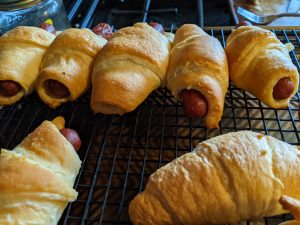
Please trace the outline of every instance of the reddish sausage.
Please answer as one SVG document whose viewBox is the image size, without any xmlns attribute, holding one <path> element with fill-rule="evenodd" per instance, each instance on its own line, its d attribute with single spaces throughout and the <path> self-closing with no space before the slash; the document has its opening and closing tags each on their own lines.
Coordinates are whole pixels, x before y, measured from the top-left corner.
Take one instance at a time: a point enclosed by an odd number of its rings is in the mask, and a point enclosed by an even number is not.
<svg viewBox="0 0 300 225">
<path fill-rule="evenodd" d="M 183 103 L 183 108 L 186 115 L 187 116 L 192 118 L 203 117 L 206 115 L 208 108 L 208 104 L 204 96 L 199 92 L 195 90 L 182 90 L 179 95 L 182 99 Z"/>
<path fill-rule="evenodd" d="M 243 26 L 252 26 L 251 22 L 247 21 L 240 21 L 236 26 L 236 28 Z"/>
<path fill-rule="evenodd" d="M 78 151 L 79 150 L 81 145 L 81 141 L 79 136 L 77 132 L 75 130 L 68 128 L 64 128 L 60 130 L 60 132 L 73 146 L 76 151 Z"/>
<path fill-rule="evenodd" d="M 40 25 L 40 29 L 41 28 L 55 35 L 56 35 L 56 31 L 53 25 L 48 23 L 43 23 Z"/>
<path fill-rule="evenodd" d="M 285 78 L 280 79 L 274 87 L 273 90 L 273 95 L 274 99 L 280 100 L 285 99 L 291 96 L 294 90 L 294 85 L 290 78 L 289 77 L 285 77 Z"/>
<path fill-rule="evenodd" d="M 154 22 L 151 22 L 148 24 L 158 31 L 163 34 L 164 34 L 164 29 L 162 25 L 158 23 Z"/>
<path fill-rule="evenodd" d="M 112 29 L 109 24 L 104 23 L 100 23 L 96 25 L 92 30 L 93 32 L 99 36 L 101 36 L 107 40 L 111 37 L 113 33 Z"/>
<path fill-rule="evenodd" d="M 7 80 L 5 81 L 0 81 L 0 94 L 6 97 L 10 97 L 16 95 L 22 88 L 18 83 L 13 81 Z"/>
<path fill-rule="evenodd" d="M 57 98 L 65 98 L 69 96 L 70 94 L 70 93 L 67 87 L 63 84 L 55 80 L 50 80 L 52 79 L 48 80 L 47 79 L 46 86 L 47 90 L 49 95 L 51 95 Z"/>
</svg>

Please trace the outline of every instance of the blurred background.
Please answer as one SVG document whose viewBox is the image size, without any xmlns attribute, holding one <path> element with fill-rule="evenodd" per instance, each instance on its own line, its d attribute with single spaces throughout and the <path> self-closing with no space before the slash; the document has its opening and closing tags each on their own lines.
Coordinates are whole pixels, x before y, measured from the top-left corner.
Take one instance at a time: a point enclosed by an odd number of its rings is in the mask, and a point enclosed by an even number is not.
<svg viewBox="0 0 300 225">
<path fill-rule="evenodd" d="M 242 20 L 246 19 L 237 13 L 238 7 L 242 7 L 258 15 L 266 16 L 265 15 L 285 13 L 292 13 L 299 12 L 300 6 L 300 0 L 206 0 L 0 0 L 0 35 L 18 25 L 25 25 L 38 26 L 47 19 L 51 18 L 59 31 L 70 27 L 69 19 L 72 26 L 80 28 L 85 27 L 92 27 L 99 23 L 107 23 L 113 26 L 117 29 L 134 24 L 136 22 L 157 22 L 162 24 L 166 31 L 172 31 L 177 28 L 186 23 L 192 23 L 197 24 L 202 27 L 223 26 L 234 26 Z M 265 25 L 276 26 L 300 26 L 300 13 L 297 17 L 284 17 L 276 19 Z"/>
<path fill-rule="evenodd" d="M 266 15 L 283 13 L 288 12 L 299 12 L 300 6 L 300 0 L 222 0 L 146 0 L 103 0 L 98 2 L 97 7 L 95 4 L 95 12 L 88 24 L 92 26 L 97 23 L 102 22 L 106 22 L 118 28 L 133 24 L 138 21 L 153 21 L 162 23 L 164 27 L 171 29 L 176 28 L 185 23 L 195 23 L 201 26 L 234 26 L 240 21 L 245 19 L 237 13 L 237 7 L 242 7 L 251 11 L 259 15 Z M 79 9 L 82 13 L 77 14 L 72 21 L 74 26 L 81 26 L 81 16 L 86 16 L 86 11 L 96 2 L 92 0 L 84 1 L 79 0 L 81 3 Z M 300 17 L 286 17 L 277 19 L 268 25 L 283 26 L 287 26 L 291 25 L 300 26 Z M 67 10 L 70 14 L 70 10 L 78 0 L 64 0 Z"/>
</svg>

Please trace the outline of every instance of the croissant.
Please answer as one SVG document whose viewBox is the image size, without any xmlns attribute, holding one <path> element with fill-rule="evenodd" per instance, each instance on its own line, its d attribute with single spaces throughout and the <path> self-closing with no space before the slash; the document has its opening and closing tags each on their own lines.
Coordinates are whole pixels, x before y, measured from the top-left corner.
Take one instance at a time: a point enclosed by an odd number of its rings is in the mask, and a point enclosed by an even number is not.
<svg viewBox="0 0 300 225">
<path fill-rule="evenodd" d="M 129 215 L 133 224 L 196 224 L 200 225 L 213 224 L 224 224 L 235 223 L 243 219 L 253 219 L 285 213 L 287 209 L 295 209 L 297 203 L 290 201 L 287 196 L 293 199 L 300 199 L 300 150 L 296 147 L 271 137 L 248 131 L 240 131 L 219 136 L 200 143 L 193 152 L 185 154 L 158 170 L 150 176 L 145 191 L 137 195 L 131 202 L 129 206 Z M 298 202 L 298 211 L 300 205 Z"/>
<path fill-rule="evenodd" d="M 272 32 L 255 26 L 242 26 L 231 33 L 227 39 L 227 45 L 225 49 L 228 59 L 229 64 L 230 78 L 237 87 L 250 92 L 267 105 L 268 105 L 274 108 L 284 108 L 288 106 L 290 100 L 297 91 L 298 90 L 299 76 L 297 69 L 292 62 L 289 56 L 288 46 L 292 46 L 291 44 L 287 45 L 282 44 Z"/>
<path fill-rule="evenodd" d="M 107 44 L 98 55 L 95 62 L 92 77 L 92 84 L 91 107 L 95 113 L 101 112 L 107 114 L 122 114 L 133 111 L 138 105 L 142 103 L 151 92 L 164 84 L 169 58 L 169 51 L 171 47 L 167 38 L 159 32 L 145 23 L 136 23 L 134 26 L 121 29 L 115 32 Z"/>
<path fill-rule="evenodd" d="M 46 50 L 54 39 L 56 37 L 48 32 L 40 28 L 34 27 L 19 26 L 9 31 L 0 37 L 0 105 L 9 105 L 14 103 L 21 99 L 22 97 L 30 94 L 35 88 L 35 84 L 39 71 L 39 67 L 43 56 Z"/>
<path fill-rule="evenodd" d="M 64 125 L 64 120 L 60 117 L 51 122 L 45 121 L 22 141 L 22 142 L 11 151 L 2 149 L 0 156 L 0 224 L 4 225 L 27 224 L 34 224 L 53 225 L 57 223 L 69 201 L 74 201 L 77 197 L 77 193 L 73 188 L 73 186 L 81 164 L 80 160 L 72 145 L 59 131 Z"/>
<path fill-rule="evenodd" d="M 70 28 L 58 35 L 47 51 L 42 61 L 39 77 L 37 83 L 37 91 L 41 99 L 51 108 L 55 108 L 66 102 L 75 100 L 91 87 L 91 74 L 95 56 L 107 42 L 104 38 L 98 36 L 88 29 L 82 29 Z"/>
<path fill-rule="evenodd" d="M 203 30 L 196 25 L 190 24 L 185 24 L 176 31 L 172 49 L 170 53 L 170 61 L 167 76 L 167 86 L 174 96 L 183 102 L 183 107 L 186 115 L 192 117 L 204 117 L 204 122 L 207 128 L 217 128 L 223 112 L 225 95 L 227 91 L 229 80 L 227 60 L 225 53 L 219 41 L 205 33 Z"/>
</svg>

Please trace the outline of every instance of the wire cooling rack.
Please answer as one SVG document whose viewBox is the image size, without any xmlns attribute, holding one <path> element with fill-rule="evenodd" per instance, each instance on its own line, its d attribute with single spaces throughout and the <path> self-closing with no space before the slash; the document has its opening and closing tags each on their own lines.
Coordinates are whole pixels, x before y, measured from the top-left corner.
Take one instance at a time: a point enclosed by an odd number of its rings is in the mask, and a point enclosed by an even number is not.
<svg viewBox="0 0 300 225">
<path fill-rule="evenodd" d="M 138 193 L 144 189 L 148 178 L 155 170 L 183 154 L 192 150 L 199 142 L 224 133 L 241 130 L 253 130 L 264 134 L 268 134 L 292 144 L 299 144 L 299 133 L 300 129 L 299 114 L 299 92 L 294 96 L 288 109 L 275 110 L 266 106 L 250 94 L 236 88 L 231 83 L 226 96 L 224 111 L 219 129 L 213 129 L 209 130 L 205 128 L 202 120 L 192 120 L 185 117 L 180 103 L 173 98 L 167 89 L 161 88 L 154 92 L 133 112 L 122 116 L 93 114 L 89 105 L 90 97 L 89 93 L 74 102 L 66 104 L 54 110 L 50 109 L 41 102 L 35 93 L 16 104 L 0 109 L 0 147 L 11 149 L 44 120 L 60 115 L 66 118 L 67 126 L 78 131 L 82 139 L 82 147 L 79 153 L 83 163 L 75 184 L 75 189 L 79 192 L 78 199 L 68 206 L 59 224 L 130 224 L 127 211 L 130 200 Z M 283 43 L 290 42 L 295 46 L 295 50 L 289 54 L 299 70 L 299 31 L 293 30 L 274 30 L 274 32 Z M 224 47 L 226 37 L 230 32 L 220 29 L 211 29 L 205 31 L 219 39 Z M 292 217 L 285 215 L 262 220 L 257 224 L 277 224 Z"/>
<path fill-rule="evenodd" d="M 226 96 L 223 115 L 218 129 L 207 130 L 201 120 L 192 120 L 185 117 L 180 103 L 173 98 L 167 89 L 161 88 L 155 91 L 133 112 L 122 116 L 93 114 L 90 108 L 90 93 L 86 94 L 74 102 L 65 104 L 54 110 L 47 107 L 39 99 L 35 93 L 13 105 L 0 109 L 0 147 L 11 149 L 44 120 L 50 120 L 59 115 L 65 116 L 67 126 L 77 130 L 82 140 L 82 145 L 79 155 L 83 162 L 82 167 L 75 183 L 75 187 L 79 194 L 76 201 L 68 205 L 59 223 L 60 225 L 73 224 L 131 224 L 127 213 L 129 201 L 145 188 L 148 178 L 155 170 L 176 158 L 192 150 L 199 142 L 224 133 L 241 130 L 251 130 L 270 135 L 295 145 L 300 143 L 299 136 L 300 127 L 299 114 L 299 91 L 291 100 L 289 108 L 277 110 L 268 107 L 262 103 L 249 93 L 236 88 L 231 83 Z M 71 2 L 68 12 L 69 18 L 74 26 L 83 27 L 89 27 L 98 22 L 99 11 L 104 1 L 93 0 L 89 1 L 76 0 Z M 283 43 L 291 42 L 296 48 L 289 54 L 299 71 L 300 45 L 300 30 L 289 30 L 280 29 L 272 30 Z M 256 222 L 243 222 L 240 224 L 264 224 L 275 225 L 292 218 L 288 214 L 270 218 L 265 218 Z M 225 41 L 231 30 L 226 29 L 212 28 L 214 29 L 205 29 L 207 33 L 219 39 L 223 46 L 227 45 Z M 181 14 L 180 8 L 176 10 L 168 9 L 175 19 Z M 140 20 L 147 19 L 148 11 L 143 8 Z M 171 21 L 170 26 L 165 29 L 172 30 L 176 23 Z M 145 0 L 142 6 L 147 8 L 151 1 Z M 201 20 L 201 7 L 198 11 L 198 19 Z M 197 0 L 197 5 L 201 6 L 201 2 Z M 109 15 L 105 15 L 107 21 Z M 113 22 L 115 18 L 110 18 Z"/>
</svg>

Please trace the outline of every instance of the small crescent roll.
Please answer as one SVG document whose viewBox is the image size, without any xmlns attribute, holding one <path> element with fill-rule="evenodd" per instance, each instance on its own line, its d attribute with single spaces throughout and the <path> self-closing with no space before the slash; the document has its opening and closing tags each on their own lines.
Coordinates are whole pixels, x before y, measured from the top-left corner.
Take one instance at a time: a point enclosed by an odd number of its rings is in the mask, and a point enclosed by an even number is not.
<svg viewBox="0 0 300 225">
<path fill-rule="evenodd" d="M 0 105 L 9 105 L 14 103 L 21 99 L 22 97 L 30 94 L 35 88 L 35 84 L 39 71 L 39 67 L 43 56 L 49 46 L 56 36 L 40 28 L 24 26 L 19 26 L 9 31 L 0 37 L 0 78 L 1 86 L 5 82 L 13 82 L 20 87 L 20 90 L 10 96 L 6 96 L 0 93 Z"/>
<path fill-rule="evenodd" d="M 231 33 L 227 39 L 227 46 L 225 49 L 228 59 L 230 75 L 230 78 L 237 87 L 250 92 L 263 102 L 268 105 L 274 108 L 284 108 L 288 106 L 290 100 L 298 90 L 299 76 L 297 69 L 290 59 L 288 48 L 287 46 L 281 43 L 273 32 L 254 26 L 242 26 Z M 294 85 L 294 89 L 289 97 L 282 99 L 275 99 L 273 96 L 273 89 L 275 86 L 282 78 L 289 78 Z"/>
<path fill-rule="evenodd" d="M 91 87 L 91 73 L 95 56 L 107 42 L 104 38 L 98 36 L 88 29 L 80 29 L 72 28 L 64 31 L 58 35 L 47 51 L 42 61 L 37 87 L 37 91 L 40 97 L 46 104 L 52 108 L 55 108 L 65 102 L 72 101 L 76 99 Z M 61 92 L 63 88 L 67 91 L 67 95 L 63 96 L 57 96 L 57 93 Z M 49 82 L 55 81 L 55 87 L 51 86 Z"/>
<path fill-rule="evenodd" d="M 180 92 L 185 89 L 188 90 L 192 89 L 198 91 L 205 97 L 208 104 L 208 111 L 204 119 L 205 126 L 212 129 L 217 127 L 223 113 L 224 101 L 229 81 L 228 67 L 226 55 L 219 41 L 215 38 L 207 34 L 199 27 L 193 24 L 185 24 L 176 31 L 172 49 L 170 53 L 170 61 L 167 76 L 167 86 L 174 96 L 181 101 Z"/>
<path fill-rule="evenodd" d="M 169 51 L 171 46 L 167 38 L 155 29 L 145 23 L 138 23 L 133 26 L 121 29 L 115 32 L 96 59 L 92 77 L 92 84 L 91 107 L 95 113 L 101 112 L 107 114 L 122 114 L 133 111 L 138 105 L 142 103 L 151 92 L 164 84 L 169 60 Z"/>
<path fill-rule="evenodd" d="M 0 156 L 0 225 L 33 224 L 53 225 L 57 224 L 62 214 L 68 203 L 76 200 L 78 194 L 73 186 L 81 165 L 81 161 L 70 142 L 60 133 L 59 129 L 63 128 L 64 124 L 57 126 L 57 120 L 63 120 L 63 124 L 65 120 L 61 117 L 52 122 L 50 121 L 45 121 L 12 150 L 1 149 Z"/>
</svg>

